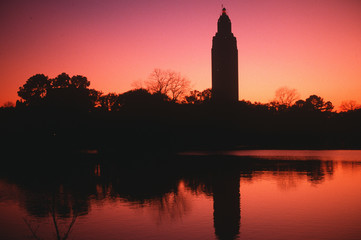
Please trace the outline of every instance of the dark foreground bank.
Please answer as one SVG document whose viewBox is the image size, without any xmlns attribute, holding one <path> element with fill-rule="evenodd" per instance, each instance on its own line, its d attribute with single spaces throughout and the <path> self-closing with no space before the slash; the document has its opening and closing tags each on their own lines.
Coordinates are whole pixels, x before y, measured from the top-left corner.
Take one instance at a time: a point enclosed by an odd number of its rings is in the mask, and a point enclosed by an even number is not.
<svg viewBox="0 0 361 240">
<path fill-rule="evenodd" d="M 6 150 L 13 149 L 27 149 L 27 151 L 45 151 L 49 149 L 79 150 L 92 149 L 103 152 L 125 152 L 144 151 L 177 152 L 197 149 L 252 148 L 317 149 L 356 149 L 361 147 L 361 110 L 341 113 L 292 110 L 276 112 L 259 107 L 237 104 L 225 107 L 208 104 L 198 105 L 176 104 L 167 103 L 159 106 L 140 106 L 125 108 L 121 111 L 115 112 L 95 111 L 83 111 L 43 108 L 4 109 L 0 110 L 1 120 L 1 136 L 3 143 L 2 148 Z"/>
</svg>

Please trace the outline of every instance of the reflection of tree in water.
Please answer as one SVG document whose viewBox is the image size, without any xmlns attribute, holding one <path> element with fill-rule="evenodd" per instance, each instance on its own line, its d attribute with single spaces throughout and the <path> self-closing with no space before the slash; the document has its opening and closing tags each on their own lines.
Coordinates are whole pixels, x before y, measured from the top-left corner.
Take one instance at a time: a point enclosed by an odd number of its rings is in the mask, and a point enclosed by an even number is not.
<svg viewBox="0 0 361 240">
<path fill-rule="evenodd" d="M 185 193 L 184 186 L 182 182 L 180 172 L 162 164 L 154 163 L 147 167 L 137 167 L 121 164 L 112 163 L 103 165 L 101 171 L 103 176 L 98 179 L 102 182 L 101 186 L 98 185 L 99 192 L 96 195 L 107 193 L 105 197 L 109 197 L 113 199 L 120 199 L 120 201 L 125 201 L 129 203 L 134 207 L 139 208 L 150 208 L 157 222 L 160 223 L 166 220 L 174 220 L 181 219 L 183 215 L 190 211 L 190 203 Z"/>
<path fill-rule="evenodd" d="M 342 167 L 350 168 L 353 169 L 360 168 L 361 166 L 361 162 L 355 162 L 351 161 L 353 162 L 342 162 Z"/>
<path fill-rule="evenodd" d="M 155 199 L 150 202 L 149 205 L 154 212 L 154 216 L 156 217 L 156 222 L 159 224 L 166 221 L 174 221 L 182 219 L 182 217 L 191 211 L 191 203 L 186 194 L 185 189 L 184 183 L 180 180 L 178 187 L 177 192 L 167 193 L 161 198 Z"/>
<path fill-rule="evenodd" d="M 13 177 L 13 181 L 17 182 L 24 194 L 20 204 L 26 209 L 30 216 L 37 218 L 48 218 L 52 221 L 58 239 L 67 238 L 74 227 L 78 217 L 90 213 L 90 199 L 96 202 L 106 199 L 125 201 L 136 207 L 150 207 L 158 223 L 180 219 L 191 210 L 191 203 L 184 191 L 185 188 L 195 194 L 205 194 L 213 197 L 214 205 L 214 223 L 215 233 L 218 239 L 236 239 L 239 233 L 241 217 L 239 183 L 240 181 L 251 181 L 256 177 L 266 173 L 283 175 L 292 179 L 293 176 L 306 176 L 309 181 L 317 184 L 322 183 L 327 175 L 332 176 L 334 169 L 333 162 L 324 162 L 316 160 L 305 161 L 287 160 L 282 161 L 233 157 L 229 156 L 178 156 L 171 160 L 155 162 L 137 162 L 133 164 L 116 163 L 112 161 L 86 161 L 78 166 L 66 165 L 56 169 L 52 168 L 52 172 L 32 171 L 19 171 L 20 177 Z M 29 220 L 25 221 L 34 236 L 39 233 Z M 64 227 L 59 227 L 61 222 Z"/>
<path fill-rule="evenodd" d="M 62 162 L 58 159 L 52 163 L 51 160 L 44 161 L 42 158 L 41 161 L 32 163 L 23 161 L 21 165 L 13 166 L 7 168 L 6 177 L 7 181 L 16 183 L 21 194 L 18 200 L 21 207 L 25 208 L 28 213 L 28 217 L 24 218 L 24 222 L 31 233 L 32 237 L 36 239 L 45 239 L 49 238 L 49 230 L 52 230 L 56 239 L 67 239 L 73 228 L 78 217 L 88 214 L 90 207 L 89 196 L 95 192 L 95 186 L 92 181 L 93 177 L 91 173 L 92 167 L 87 164 L 82 164 L 78 165 L 66 160 Z M 44 226 L 39 223 L 46 223 Z"/>
<path fill-rule="evenodd" d="M 56 235 L 56 239 L 60 240 L 64 240 L 68 239 L 71 230 L 76 220 L 79 215 L 76 206 L 73 210 L 70 223 L 67 224 L 63 217 L 59 216 L 57 216 L 56 207 L 56 200 L 57 199 L 53 198 L 51 209 L 49 210 L 50 212 Z M 42 239 L 37 232 L 39 229 L 39 225 L 38 225 L 34 228 L 29 221 L 24 218 L 24 221 L 31 233 L 34 239 Z M 65 222 L 64 225 L 63 225 L 59 222 Z M 70 214 L 69 216 L 66 218 L 70 218 Z M 59 221 L 59 218 L 61 218 L 61 221 Z"/>
<path fill-rule="evenodd" d="M 326 176 L 332 176 L 334 171 L 334 161 L 306 160 L 271 160 L 259 159 L 253 158 L 248 164 L 247 171 L 247 177 L 251 179 L 264 173 L 271 173 L 276 176 L 284 176 L 292 179 L 292 175 L 297 178 L 300 176 L 307 176 L 307 180 L 315 184 L 322 183 L 325 179 Z M 240 172 L 244 174 L 243 171 Z"/>
<path fill-rule="evenodd" d="M 51 192 L 46 192 L 38 195 L 31 193 L 26 196 L 25 205 L 30 215 L 39 218 L 48 218 L 52 223 L 56 235 L 56 239 L 67 239 L 78 217 L 88 214 L 90 205 L 89 207 L 88 195 L 83 195 L 73 190 L 66 189 L 62 184 L 59 187 Z M 37 223 L 35 227 L 33 221 L 29 221 L 24 217 L 24 221 L 35 239 L 44 239 L 38 231 L 40 227 Z"/>
<path fill-rule="evenodd" d="M 297 187 L 297 183 L 301 180 L 302 180 L 304 176 L 301 175 L 303 174 L 288 172 L 280 172 L 276 173 L 273 173 L 273 176 L 277 178 L 277 184 L 280 189 L 286 191 L 288 191 Z"/>
<path fill-rule="evenodd" d="M 272 174 L 273 178 L 275 178 L 277 182 L 279 187 L 284 190 L 289 190 L 297 187 L 297 184 L 305 178 L 312 184 L 319 184 L 325 181 L 326 176 L 332 177 L 334 170 L 334 161 L 305 160 L 299 161 L 295 160 L 291 160 L 287 161 L 283 160 L 284 161 L 272 161 L 273 166 L 267 166 L 267 169 L 263 168 L 261 170 L 263 171 L 255 171 L 252 175 L 253 179 L 254 177 L 261 178 L 265 174 Z"/>
</svg>

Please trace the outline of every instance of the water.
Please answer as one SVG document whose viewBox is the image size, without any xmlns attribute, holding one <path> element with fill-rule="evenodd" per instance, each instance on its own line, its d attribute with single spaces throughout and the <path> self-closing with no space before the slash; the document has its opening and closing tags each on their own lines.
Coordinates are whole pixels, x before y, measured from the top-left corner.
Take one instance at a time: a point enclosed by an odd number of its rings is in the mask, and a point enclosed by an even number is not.
<svg viewBox="0 0 361 240">
<path fill-rule="evenodd" d="M 184 239 L 354 239 L 361 239 L 361 151 L 305 151 L 251 150 L 210 153 L 190 153 L 175 157 L 148 157 L 131 159 L 120 157 L 114 161 L 92 156 L 84 157 L 74 156 L 65 164 L 48 164 L 11 165 L 2 168 L 0 178 L 0 239 Z"/>
</svg>

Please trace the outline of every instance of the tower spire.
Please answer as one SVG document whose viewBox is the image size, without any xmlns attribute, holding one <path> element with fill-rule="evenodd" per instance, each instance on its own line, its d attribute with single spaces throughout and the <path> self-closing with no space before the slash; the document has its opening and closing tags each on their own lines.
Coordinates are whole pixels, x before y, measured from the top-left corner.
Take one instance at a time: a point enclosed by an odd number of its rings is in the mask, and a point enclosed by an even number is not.
<svg viewBox="0 0 361 240">
<path fill-rule="evenodd" d="M 226 12 L 226 10 L 224 7 L 222 10 L 222 13 L 218 20 L 218 25 L 217 32 L 218 30 L 217 34 L 232 34 L 231 31 L 231 22 Z"/>
</svg>

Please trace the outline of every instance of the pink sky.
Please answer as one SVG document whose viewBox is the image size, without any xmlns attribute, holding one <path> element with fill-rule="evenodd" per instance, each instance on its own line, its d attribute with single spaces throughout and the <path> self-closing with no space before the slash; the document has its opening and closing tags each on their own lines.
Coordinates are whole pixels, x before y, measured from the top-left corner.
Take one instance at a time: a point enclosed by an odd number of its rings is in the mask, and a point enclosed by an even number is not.
<svg viewBox="0 0 361 240">
<path fill-rule="evenodd" d="M 179 72 L 190 80 L 194 89 L 202 90 L 211 87 L 211 52 L 212 38 L 216 32 L 217 20 L 221 13 L 221 3 L 225 6 L 232 22 L 232 30 L 237 39 L 239 55 L 239 83 L 240 99 L 266 103 L 273 99 L 276 89 L 284 86 L 297 89 L 303 100 L 312 94 L 316 94 L 338 106 L 344 100 L 355 100 L 361 105 L 361 0 L 302 0 L 297 1 L 277 0 L 239 0 L 235 1 L 205 0 L 192 1 L 188 0 L 113 0 L 65 0 L 61 1 L 43 0 L 5 0 L 0 2 L 0 25 L 2 33 L 0 39 L 0 105 L 7 101 L 16 101 L 18 88 L 32 75 L 40 73 L 53 77 L 63 72 L 73 75 L 78 74 L 86 76 L 91 82 L 91 87 L 106 93 L 111 92 L 121 93 L 131 89 L 134 81 L 145 80 L 154 68 L 169 69 Z"/>
</svg>

